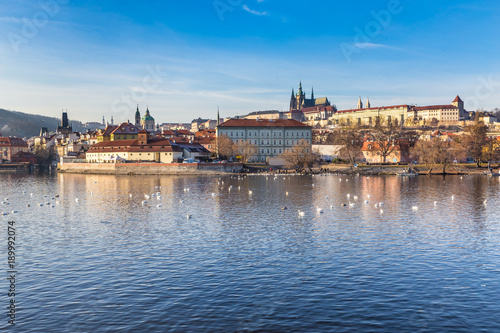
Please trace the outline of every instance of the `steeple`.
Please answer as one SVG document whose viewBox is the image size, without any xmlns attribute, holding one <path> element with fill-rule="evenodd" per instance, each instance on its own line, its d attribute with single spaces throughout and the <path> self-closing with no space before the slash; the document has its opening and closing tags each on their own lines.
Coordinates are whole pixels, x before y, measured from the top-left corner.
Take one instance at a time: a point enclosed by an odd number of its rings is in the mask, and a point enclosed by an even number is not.
<svg viewBox="0 0 500 333">
<path fill-rule="evenodd" d="M 363 109 L 363 104 L 360 96 L 359 99 L 357 107 L 359 109 Z"/>
<path fill-rule="evenodd" d="M 311 99 L 314 100 L 315 99 L 314 96 L 314 90 L 312 86 Z"/>
<path fill-rule="evenodd" d="M 292 95 L 291 93 L 292 98 L 295 97 L 294 88 L 292 88 Z"/>
<path fill-rule="evenodd" d="M 147 105 L 147 107 L 146 114 L 144 115 L 149 116 L 150 114 L 149 109 Z"/>
<path fill-rule="evenodd" d="M 141 121 L 140 113 L 138 105 L 137 106 L 137 107 L 135 115 L 135 126 L 138 127 L 140 126 L 140 119 Z"/>
<path fill-rule="evenodd" d="M 105 125 L 105 123 L 106 125 L 104 116 L 103 114 L 102 125 Z"/>
<path fill-rule="evenodd" d="M 299 89 L 297 95 L 302 96 L 303 94 L 301 82 L 301 80 L 299 84 Z"/>
<path fill-rule="evenodd" d="M 367 97 L 367 99 L 366 108 L 370 108 L 371 107 L 369 99 L 369 97 Z"/>
<path fill-rule="evenodd" d="M 220 124 L 220 120 L 219 108 L 219 106 L 217 109 L 217 126 L 221 125 Z"/>
</svg>

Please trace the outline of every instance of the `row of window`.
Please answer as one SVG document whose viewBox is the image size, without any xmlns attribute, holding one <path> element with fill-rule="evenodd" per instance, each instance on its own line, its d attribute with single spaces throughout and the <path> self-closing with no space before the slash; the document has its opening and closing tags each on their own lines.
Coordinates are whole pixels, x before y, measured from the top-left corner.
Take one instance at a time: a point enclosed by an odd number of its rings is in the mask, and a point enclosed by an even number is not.
<svg viewBox="0 0 500 333">
<path fill-rule="evenodd" d="M 297 137 L 308 138 L 309 136 L 309 131 L 286 131 L 286 137 Z M 228 131 L 227 133 L 221 132 L 221 134 L 225 134 L 231 137 L 245 137 L 245 133 L 244 131 L 238 132 L 240 131 Z M 261 133 L 261 137 L 271 137 L 271 132 L 267 131 L 262 131 Z M 279 131 L 274 131 L 273 133 L 273 137 L 282 137 L 283 132 Z M 254 131 L 253 133 L 253 137 L 258 137 L 258 131 Z M 252 131 L 248 131 L 248 137 L 252 137 Z"/>
<path fill-rule="evenodd" d="M 283 144 L 284 140 L 260 140 L 260 144 L 261 146 L 266 145 L 271 145 L 272 141 L 272 145 L 276 146 L 277 145 L 281 146 Z M 290 140 L 286 140 L 285 142 L 286 146 L 299 144 L 303 139 L 294 139 Z M 237 139 L 233 140 L 236 144 L 244 143 L 246 141 L 243 139 Z M 259 140 L 248 140 L 250 144 L 257 145 L 259 145 Z M 309 143 L 309 140 L 306 141 Z"/>
</svg>

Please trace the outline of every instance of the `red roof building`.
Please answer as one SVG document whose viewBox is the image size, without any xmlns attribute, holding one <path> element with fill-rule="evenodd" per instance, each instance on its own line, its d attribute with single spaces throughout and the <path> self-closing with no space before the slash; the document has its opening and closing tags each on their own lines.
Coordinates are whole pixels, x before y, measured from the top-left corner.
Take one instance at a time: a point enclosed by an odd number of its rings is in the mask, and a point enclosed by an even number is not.
<svg viewBox="0 0 500 333">
<path fill-rule="evenodd" d="M 10 161 L 15 154 L 19 152 L 29 152 L 29 148 L 27 143 L 21 138 L 9 137 L 0 137 L 0 161 L 5 160 Z"/>
</svg>

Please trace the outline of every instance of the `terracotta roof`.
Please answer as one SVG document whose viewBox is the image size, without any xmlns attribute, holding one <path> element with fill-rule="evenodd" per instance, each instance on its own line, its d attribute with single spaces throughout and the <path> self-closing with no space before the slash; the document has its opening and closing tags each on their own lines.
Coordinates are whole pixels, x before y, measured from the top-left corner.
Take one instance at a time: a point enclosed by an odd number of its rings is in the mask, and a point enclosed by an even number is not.
<svg viewBox="0 0 500 333">
<path fill-rule="evenodd" d="M 107 125 L 102 135 L 104 136 L 108 136 L 119 126 L 113 125 Z"/>
<path fill-rule="evenodd" d="M 0 137 L 0 145 L 5 146 L 28 147 L 27 146 L 29 145 L 21 138 L 7 137 Z"/>
<path fill-rule="evenodd" d="M 278 119 L 274 120 L 266 119 L 262 119 L 258 120 L 254 119 L 231 119 L 219 125 L 219 127 L 311 127 L 296 120 L 288 119 Z"/>
<path fill-rule="evenodd" d="M 413 110 L 420 111 L 426 110 L 451 109 L 458 109 L 456 106 L 452 105 L 432 105 L 430 106 L 414 107 Z"/>
<path fill-rule="evenodd" d="M 408 108 L 409 110 L 410 106 L 408 105 L 397 105 L 393 106 L 388 106 L 378 107 L 368 108 L 358 109 L 340 110 L 335 113 L 350 113 L 362 111 L 373 110 L 373 111 L 380 110 L 392 109 L 403 108 Z"/>
<path fill-rule="evenodd" d="M 458 95 L 457 95 L 454 101 L 452 102 L 454 103 L 459 102 L 463 102 Z"/>
<path fill-rule="evenodd" d="M 137 134 L 139 133 L 139 129 L 134 125 L 130 123 L 122 123 L 113 130 L 111 134 L 116 134 L 114 135 L 121 134 Z"/>
</svg>

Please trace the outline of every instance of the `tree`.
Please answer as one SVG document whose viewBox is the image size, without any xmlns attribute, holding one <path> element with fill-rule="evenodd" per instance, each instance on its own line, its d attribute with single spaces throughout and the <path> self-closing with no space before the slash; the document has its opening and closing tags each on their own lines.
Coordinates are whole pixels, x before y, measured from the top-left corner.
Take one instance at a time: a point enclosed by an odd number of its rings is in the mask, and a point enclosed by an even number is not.
<svg viewBox="0 0 500 333">
<path fill-rule="evenodd" d="M 216 145 L 217 153 L 220 158 L 228 159 L 235 156 L 236 151 L 237 151 L 234 143 L 228 136 L 224 135 L 221 135 L 217 137 L 216 141 Z"/>
<path fill-rule="evenodd" d="M 246 140 L 235 144 L 235 149 L 240 157 L 241 157 L 241 162 L 243 163 L 247 163 L 249 159 L 257 153 L 257 147 L 253 144 L 252 144 L 250 140 Z"/>
<path fill-rule="evenodd" d="M 298 144 L 288 149 L 283 153 L 282 152 L 281 157 L 286 163 L 287 167 L 295 169 L 298 173 L 302 172 L 307 169 L 312 172 L 312 168 L 319 162 L 320 158 L 319 153 L 312 150 L 310 144 L 305 140 L 301 140 Z"/>
<path fill-rule="evenodd" d="M 454 141 L 450 141 L 448 140 L 444 141 L 437 137 L 434 137 L 427 141 L 421 140 L 417 141 L 411 151 L 413 158 L 417 159 L 420 163 L 424 163 L 429 169 L 429 174 L 431 174 L 434 165 L 442 165 L 442 173 L 446 174 L 446 167 L 455 159 L 462 158 L 464 154 L 464 151 L 461 145 Z"/>
<path fill-rule="evenodd" d="M 486 144 L 483 149 L 483 157 L 488 163 L 490 166 L 492 162 L 496 162 L 500 161 L 500 140 L 499 140 L 495 138 L 488 138 Z"/>
<path fill-rule="evenodd" d="M 398 149 L 398 142 L 402 137 L 402 132 L 400 128 L 390 125 L 386 127 L 379 125 L 371 132 L 369 136 L 371 140 L 375 143 L 373 146 L 376 154 L 382 157 L 383 163 L 386 163 L 387 156 L 391 155 L 395 151 Z"/>
<path fill-rule="evenodd" d="M 476 163 L 478 168 L 480 166 L 481 158 L 483 154 L 483 149 L 486 144 L 487 140 L 487 135 L 488 127 L 482 122 L 478 121 L 479 118 L 476 113 L 476 122 L 472 125 L 465 128 L 466 133 L 467 133 L 463 139 L 464 146 L 467 147 L 467 152 L 473 159 Z"/>
<path fill-rule="evenodd" d="M 364 141 L 362 133 L 359 131 L 358 127 L 354 125 L 355 126 L 346 126 L 336 131 L 335 132 L 335 136 L 332 137 L 332 144 L 343 146 L 342 147 L 339 152 L 348 159 L 350 163 L 350 165 L 354 165 L 356 161 L 356 157 L 360 154 L 362 146 Z"/>
</svg>

